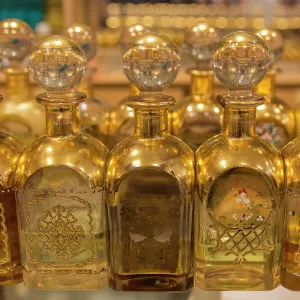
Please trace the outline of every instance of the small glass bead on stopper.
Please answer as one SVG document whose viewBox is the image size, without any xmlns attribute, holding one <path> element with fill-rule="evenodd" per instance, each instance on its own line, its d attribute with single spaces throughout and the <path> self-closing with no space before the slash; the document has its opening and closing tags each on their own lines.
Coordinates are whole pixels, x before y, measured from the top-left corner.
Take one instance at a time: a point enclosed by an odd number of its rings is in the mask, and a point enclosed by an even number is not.
<svg viewBox="0 0 300 300">
<path fill-rule="evenodd" d="M 3 53 L 3 57 L 5 60 L 5 69 L 23 69 L 26 67 L 24 61 L 28 56 L 30 52 L 34 42 L 34 34 L 32 30 L 28 24 L 20 20 L 16 19 L 6 19 L 0 23 L 0 47 Z"/>
<path fill-rule="evenodd" d="M 266 44 L 268 48 L 270 54 L 271 60 L 271 65 L 272 67 L 279 61 L 282 56 L 284 48 L 284 41 L 283 37 L 280 32 L 275 30 L 269 29 L 263 29 L 261 30 L 256 32 L 256 36 L 257 34 Z"/>
<path fill-rule="evenodd" d="M 207 22 L 200 22 L 194 26 L 187 29 L 185 33 L 184 40 L 184 48 L 187 55 L 195 61 L 195 67 L 188 70 L 207 70 L 211 69 L 210 64 L 212 57 L 214 48 L 216 44 L 220 39 L 220 35 L 218 31 L 214 28 L 210 26 Z"/>
<path fill-rule="evenodd" d="M 244 99 L 253 100 L 252 93 L 253 87 L 259 83 L 265 77 L 270 65 L 270 57 L 267 46 L 261 38 L 254 34 L 242 31 L 238 31 L 227 35 L 220 40 L 216 45 L 212 60 L 212 64 L 213 70 L 217 77 L 223 85 L 229 89 L 228 97 L 244 97 Z"/>
<path fill-rule="evenodd" d="M 176 78 L 180 68 L 180 56 L 178 48 L 170 39 L 163 35 L 156 33 L 145 33 L 135 39 L 134 39 L 131 45 L 126 48 L 123 57 L 123 69 L 125 74 L 131 83 L 139 89 L 141 93 L 141 98 L 144 95 L 157 94 L 161 94 Z"/>
<path fill-rule="evenodd" d="M 96 35 L 95 33 L 91 27 L 83 24 L 75 24 L 71 26 L 66 30 L 66 31 L 68 38 L 69 38 L 78 44 L 83 50 L 86 56 L 87 61 L 89 61 L 96 56 L 97 48 Z"/>
<path fill-rule="evenodd" d="M 79 92 L 75 92 L 75 88 L 81 81 L 86 69 L 86 58 L 83 50 L 73 41 L 66 37 L 57 35 L 46 38 L 35 45 L 30 56 L 29 63 L 29 69 L 34 79 L 38 85 L 47 90 L 47 93 L 39 95 L 39 98 L 55 99 L 61 99 L 61 101 L 69 102 L 71 100 L 81 99 L 86 98 L 84 94 Z"/>
</svg>

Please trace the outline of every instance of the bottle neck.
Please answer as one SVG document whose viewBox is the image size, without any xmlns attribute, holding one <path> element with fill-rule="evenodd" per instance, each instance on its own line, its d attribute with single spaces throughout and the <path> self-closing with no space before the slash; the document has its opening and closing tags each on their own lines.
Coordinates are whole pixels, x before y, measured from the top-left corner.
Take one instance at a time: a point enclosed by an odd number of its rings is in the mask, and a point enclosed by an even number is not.
<svg viewBox="0 0 300 300">
<path fill-rule="evenodd" d="M 138 96 L 140 93 L 140 91 L 131 83 L 129 83 L 129 97 L 134 96 Z"/>
<path fill-rule="evenodd" d="M 191 87 L 190 91 L 191 95 L 196 101 L 198 100 L 200 101 L 205 100 L 210 102 L 211 100 L 212 95 L 213 91 L 213 73 L 208 71 L 202 71 L 194 72 L 196 71 L 192 71 L 190 72 L 191 76 Z"/>
<path fill-rule="evenodd" d="M 23 101 L 24 99 L 25 98 L 30 96 L 29 74 L 27 71 L 26 71 L 22 72 L 6 72 L 6 84 L 7 96 L 10 97 L 15 97 L 15 98 Z"/>
<path fill-rule="evenodd" d="M 139 137 L 144 139 L 149 138 L 149 139 L 161 137 L 165 136 L 168 132 L 168 108 L 164 107 L 165 108 L 154 108 L 151 110 L 140 108 L 135 108 L 135 119 L 136 123 L 135 128 L 135 135 Z"/>
<path fill-rule="evenodd" d="M 276 75 L 276 71 L 274 70 L 270 70 L 261 82 L 255 87 L 254 91 L 256 94 L 263 95 L 265 98 L 266 103 L 270 103 L 275 95 L 275 91 Z"/>
<path fill-rule="evenodd" d="M 92 76 L 86 74 L 83 78 L 80 84 L 78 85 L 77 90 L 84 93 L 87 97 L 88 98 L 93 98 L 92 80 Z"/>
<path fill-rule="evenodd" d="M 225 107 L 224 112 L 223 119 L 222 134 L 228 137 L 233 138 L 238 138 L 251 137 L 256 134 L 255 128 L 256 124 L 256 106 L 249 108 L 237 109 L 235 108 Z"/>
<path fill-rule="evenodd" d="M 59 104 L 53 105 L 55 104 L 48 104 L 45 106 L 46 110 L 46 132 L 48 136 L 64 136 L 78 133 L 80 130 L 80 117 L 79 108 L 78 104 L 62 104 L 64 105 Z"/>
</svg>

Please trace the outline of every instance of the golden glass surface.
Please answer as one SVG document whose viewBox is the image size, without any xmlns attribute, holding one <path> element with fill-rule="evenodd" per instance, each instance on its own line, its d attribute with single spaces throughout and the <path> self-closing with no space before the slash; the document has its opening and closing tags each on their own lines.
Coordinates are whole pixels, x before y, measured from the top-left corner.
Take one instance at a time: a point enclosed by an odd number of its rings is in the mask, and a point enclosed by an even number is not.
<svg viewBox="0 0 300 300">
<path fill-rule="evenodd" d="M 17 224 L 15 193 L 15 174 L 17 161 L 21 153 L 25 148 L 22 143 L 13 136 L 6 132 L 0 130 L 0 285 L 16 284 L 22 282 L 22 278 L 21 261 L 19 239 Z M 2 61 L 2 54 L 0 48 L 0 65 Z M 0 94 L 0 101 L 2 101 L 2 97 Z"/>
<path fill-rule="evenodd" d="M 274 146 L 255 134 L 255 123 L 256 107 L 263 103 L 263 97 L 252 93 L 252 88 L 263 78 L 267 71 L 270 63 L 270 59 L 267 46 L 259 37 L 253 34 L 240 31 L 228 35 L 222 38 L 216 46 L 212 61 L 214 71 L 221 83 L 229 89 L 229 94 L 217 97 L 224 108 L 222 129 L 222 133 L 208 140 L 196 152 L 196 188 L 197 194 L 195 206 L 195 261 L 196 265 L 195 284 L 204 290 L 271 290 L 278 286 L 280 281 L 279 275 L 280 269 L 283 214 L 282 194 L 283 186 L 283 176 L 282 161 L 280 155 Z"/>
<path fill-rule="evenodd" d="M 135 120 L 135 134 L 123 140 L 112 151 L 108 160 L 106 180 L 106 199 L 108 222 L 108 258 L 109 284 L 111 288 L 120 291 L 184 291 L 190 289 L 193 285 L 193 266 L 192 245 L 194 173 L 194 153 L 185 143 L 168 133 L 168 108 L 176 102 L 172 97 L 163 95 L 163 91 L 173 82 L 179 70 L 180 55 L 177 47 L 165 36 L 153 33 L 145 33 L 135 39 L 123 54 L 123 66 L 126 77 L 140 90 L 140 95 L 129 97 L 129 106 L 134 108 Z"/>
<path fill-rule="evenodd" d="M 280 149 L 295 137 L 295 116 L 292 108 L 276 96 L 276 71 L 273 66 L 279 61 L 282 55 L 284 46 L 284 41 L 282 35 L 277 31 L 269 29 L 263 29 L 255 33 L 262 38 L 268 47 L 271 58 L 271 65 L 272 67 L 265 77 L 254 89 L 255 92 L 264 96 L 266 101 L 263 105 L 257 107 L 257 121 L 256 130 L 257 134 L 267 140 Z"/>
<path fill-rule="evenodd" d="M 26 60 L 29 54 L 33 44 L 34 38 L 33 32 L 27 23 L 16 19 L 8 19 L 0 22 L 0 47 L 3 51 L 4 67 L 2 70 L 6 76 L 6 88 L 5 101 L 2 106 L 0 112 L 0 129 L 10 133 L 15 136 L 28 146 L 32 144 L 32 142 L 45 133 L 45 113 L 42 107 L 36 103 L 32 95 L 29 81 L 29 77 Z"/>
<path fill-rule="evenodd" d="M 187 70 L 191 77 L 190 95 L 177 104 L 172 111 L 172 133 L 181 139 L 186 143 L 194 150 L 207 140 L 215 135 L 220 133 L 221 127 L 220 117 L 222 109 L 213 99 L 213 81 L 214 77 L 210 65 L 214 46 L 219 39 L 219 35 L 215 28 L 211 27 L 207 22 L 200 22 L 186 31 L 184 45 L 186 52 L 195 62 L 195 66 Z"/>
<path fill-rule="evenodd" d="M 132 107 L 127 106 L 127 97 L 113 107 L 111 113 L 109 129 L 109 149 L 111 149 L 121 141 L 125 138 L 134 134 L 135 121 L 134 116 L 134 111 Z M 119 41 L 122 53 L 125 51 L 126 47 L 129 47 L 137 36 L 150 31 L 150 29 L 142 24 L 136 22 L 136 24 L 126 27 L 122 30 Z M 130 81 L 129 86 L 129 97 L 134 96 L 139 94 L 139 91 Z"/>
<path fill-rule="evenodd" d="M 81 118 L 81 127 L 82 131 L 94 136 L 107 146 L 108 142 L 108 136 L 110 112 L 110 105 L 105 100 L 96 98 L 93 93 L 92 79 L 92 75 L 94 71 L 92 67 L 88 67 L 84 77 L 78 87 L 78 90 L 84 92 L 87 97 L 86 101 L 80 104 L 79 106 Z M 97 51 L 97 46 L 96 35 L 92 28 L 83 24 L 75 24 L 66 29 L 68 37 L 79 44 L 84 52 L 88 61 L 92 60 L 95 56 Z"/>
<path fill-rule="evenodd" d="M 78 106 L 85 98 L 85 94 L 74 91 L 84 75 L 86 64 L 85 54 L 82 49 L 67 37 L 57 36 L 52 36 L 36 44 L 33 49 L 29 64 L 30 72 L 37 83 L 48 91 L 37 96 L 37 101 L 46 106 L 46 119 L 47 127 L 46 134 L 35 142 L 28 150 L 24 151 L 19 160 L 17 171 L 17 205 L 24 283 L 28 288 L 39 289 L 98 289 L 104 286 L 106 282 L 106 257 L 105 253 L 103 192 L 104 186 L 104 167 L 108 151 L 102 143 L 93 137 L 80 131 L 80 115 Z"/>
</svg>

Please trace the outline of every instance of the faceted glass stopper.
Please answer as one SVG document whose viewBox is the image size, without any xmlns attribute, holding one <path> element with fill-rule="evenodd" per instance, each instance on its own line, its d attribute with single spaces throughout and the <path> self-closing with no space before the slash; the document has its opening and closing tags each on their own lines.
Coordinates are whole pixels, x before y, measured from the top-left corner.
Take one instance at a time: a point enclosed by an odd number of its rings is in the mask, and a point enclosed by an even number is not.
<svg viewBox="0 0 300 300">
<path fill-rule="evenodd" d="M 37 43 L 33 48 L 29 61 L 29 68 L 32 75 L 36 82 L 43 88 L 50 92 L 72 90 L 80 83 L 85 72 L 86 66 L 86 59 L 83 50 L 74 42 L 68 38 L 63 36 L 51 36 Z"/>
<path fill-rule="evenodd" d="M 80 45 L 84 52 L 88 61 L 92 59 L 96 54 L 97 48 L 96 37 L 95 33 L 92 29 L 92 28 L 86 25 L 82 24 L 75 24 L 73 25 L 67 29 L 67 35 L 68 37 L 79 45 Z"/>
<path fill-rule="evenodd" d="M 126 27 L 121 31 L 120 40 L 119 42 L 122 49 L 122 50 L 126 50 L 124 49 L 129 47 L 129 46 L 137 36 L 144 34 L 142 33 L 150 32 L 150 28 L 142 24 L 138 23 L 137 22 L 136 24 Z"/>
<path fill-rule="evenodd" d="M 180 57 L 178 48 L 170 39 L 163 35 L 156 33 L 145 33 L 142 35 L 137 37 L 125 51 L 123 58 L 123 69 L 125 74 L 131 83 L 139 89 L 141 93 L 150 92 L 161 92 L 165 89 L 175 80 L 180 68 Z"/>
<path fill-rule="evenodd" d="M 0 23 L 0 47 L 3 52 L 3 56 L 7 62 L 7 67 L 12 68 L 21 68 L 24 60 L 29 54 L 32 47 L 34 38 L 34 34 L 32 30 L 28 24 L 20 20 L 14 19 L 6 19 Z"/>
<path fill-rule="evenodd" d="M 214 48 L 216 44 L 220 38 L 219 32 L 214 28 L 210 26 L 207 22 L 200 22 L 194 26 L 187 29 L 185 33 L 184 42 L 184 47 L 186 52 L 191 58 L 195 60 L 196 64 L 205 63 L 209 62 L 212 57 Z"/>
<path fill-rule="evenodd" d="M 268 47 L 271 58 L 271 65 L 274 66 L 280 59 L 283 53 L 284 47 L 284 41 L 283 37 L 279 31 L 268 29 L 263 29 L 261 30 L 256 32 L 256 34 L 262 38 Z"/>
<path fill-rule="evenodd" d="M 220 40 L 216 45 L 212 60 L 213 69 L 217 77 L 223 85 L 227 87 L 231 91 L 247 90 L 251 94 L 252 87 L 258 84 L 264 77 L 270 65 L 270 57 L 267 46 L 259 36 L 248 32 L 239 31 L 227 35 Z"/>
</svg>

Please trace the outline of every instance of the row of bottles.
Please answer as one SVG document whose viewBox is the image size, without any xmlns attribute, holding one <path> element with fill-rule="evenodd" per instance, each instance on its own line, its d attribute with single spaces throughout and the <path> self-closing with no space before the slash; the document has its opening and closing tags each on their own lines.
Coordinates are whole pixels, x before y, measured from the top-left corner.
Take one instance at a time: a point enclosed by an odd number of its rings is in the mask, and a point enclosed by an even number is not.
<svg viewBox="0 0 300 300">
<path fill-rule="evenodd" d="M 169 112 L 169 132 L 186 142 L 194 151 L 204 142 L 213 136 L 221 132 L 221 124 L 222 108 L 215 99 L 213 85 L 214 77 L 211 67 L 212 51 L 221 34 L 214 28 L 203 22 L 186 30 L 184 45 L 185 53 L 195 62 L 195 66 L 186 70 L 191 76 L 190 95 L 177 103 Z M 28 146 L 45 132 L 44 117 L 44 110 L 33 99 L 29 82 L 29 77 L 26 60 L 34 42 L 34 34 L 27 24 L 21 21 L 12 19 L 0 22 L 0 43 L 5 61 L 3 71 L 6 75 L 7 95 L 0 117 L 0 129 L 11 132 Z M 293 110 L 275 95 L 276 73 L 274 66 L 282 56 L 284 40 L 278 31 L 265 29 L 256 33 L 266 42 L 270 52 L 272 68 L 262 82 L 255 87 L 255 92 L 265 97 L 267 102 L 257 108 L 257 134 L 267 140 L 280 149 L 295 137 L 295 118 Z M 112 108 L 105 100 L 94 97 L 92 86 L 92 74 L 96 69 L 89 67 L 79 87 L 87 96 L 87 101 L 79 105 L 82 130 L 94 136 L 111 149 L 125 138 L 133 134 L 134 130 L 134 110 L 126 105 L 126 99 L 122 100 Z M 88 61 L 94 58 L 97 51 L 97 47 L 95 35 L 91 28 L 85 25 L 76 24 L 66 29 L 66 35 L 81 46 L 84 51 Z M 140 24 L 135 24 L 125 29 L 122 33 L 120 43 L 122 52 L 139 35 L 150 31 L 150 29 Z M 139 95 L 139 90 L 130 82 L 129 89 L 129 96 Z"/>
<path fill-rule="evenodd" d="M 221 133 L 202 143 L 195 153 L 185 142 L 169 133 L 169 118 L 173 119 L 177 109 L 167 112 L 176 100 L 162 92 L 174 81 L 180 69 L 180 55 L 177 46 L 165 36 L 150 31 L 136 36 L 123 50 L 123 71 L 131 83 L 139 92 L 129 97 L 128 102 L 135 118 L 135 133 L 118 143 L 111 152 L 96 138 L 81 131 L 80 116 L 87 109 L 82 105 L 87 96 L 78 89 L 86 71 L 87 56 L 79 45 L 67 37 L 53 36 L 39 42 L 33 47 L 29 60 L 29 70 L 36 83 L 47 91 L 37 96 L 37 102 L 46 108 L 46 133 L 26 149 L 10 134 L 1 131 L 0 150 L 1 167 L 0 216 L 0 279 L 2 284 L 18 283 L 23 279 L 26 287 L 38 289 L 101 289 L 107 282 L 111 288 L 121 291 L 186 291 L 195 284 L 206 290 L 272 290 L 281 283 L 290 289 L 299 290 L 299 244 L 298 177 L 298 138 L 288 144 L 280 155 L 279 151 L 267 141 L 256 135 L 256 108 L 264 104 L 264 96 L 253 94 L 252 89 L 263 80 L 270 66 L 270 54 L 264 41 L 257 35 L 246 32 L 235 32 L 224 37 L 214 46 L 204 47 L 204 53 L 212 57 L 212 69 L 223 85 L 228 88 L 228 93 L 215 99 L 196 93 L 187 102 L 200 101 L 196 104 L 214 105 L 222 114 Z M 199 86 L 212 83 L 212 70 L 208 69 L 208 58 L 197 58 L 196 68 L 192 70 L 192 78 Z M 80 43 L 89 54 L 88 38 Z M 201 25 L 194 30 L 202 37 Z M 209 29 L 215 43 L 217 34 Z M 9 39 L 4 52 L 15 39 Z M 193 39 L 185 44 L 194 45 Z"/>
</svg>

